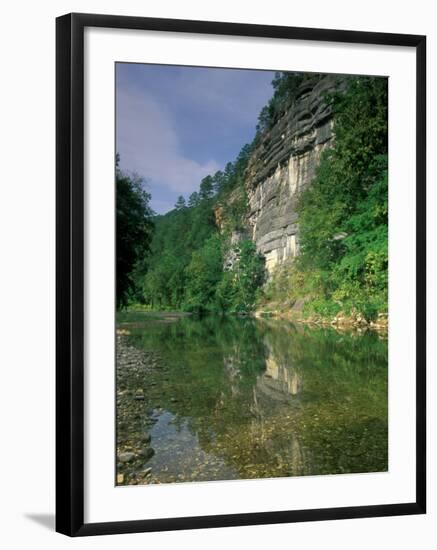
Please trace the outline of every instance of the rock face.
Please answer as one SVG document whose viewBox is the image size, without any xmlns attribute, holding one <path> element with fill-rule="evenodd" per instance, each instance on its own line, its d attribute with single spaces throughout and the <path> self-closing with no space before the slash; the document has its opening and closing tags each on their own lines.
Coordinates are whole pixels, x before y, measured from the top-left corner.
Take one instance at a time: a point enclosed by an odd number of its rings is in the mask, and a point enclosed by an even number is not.
<svg viewBox="0 0 437 550">
<path fill-rule="evenodd" d="M 295 100 L 270 131 L 264 133 L 249 162 L 246 179 L 249 210 L 246 222 L 249 234 L 259 250 L 265 257 L 267 270 L 270 275 L 278 265 L 295 257 L 298 252 L 298 233 L 296 209 L 298 195 L 311 183 L 322 152 L 333 142 L 333 124 L 332 109 L 327 103 L 325 94 L 344 88 L 344 81 L 341 77 L 332 75 L 315 76 L 302 83 Z"/>
<path fill-rule="evenodd" d="M 243 240 L 250 238 L 246 230 L 241 229 L 239 230 L 235 230 L 231 233 L 230 240 L 230 248 L 225 256 L 224 261 L 224 265 L 223 267 L 225 271 L 232 271 L 240 259 L 240 250 L 238 244 Z"/>
</svg>

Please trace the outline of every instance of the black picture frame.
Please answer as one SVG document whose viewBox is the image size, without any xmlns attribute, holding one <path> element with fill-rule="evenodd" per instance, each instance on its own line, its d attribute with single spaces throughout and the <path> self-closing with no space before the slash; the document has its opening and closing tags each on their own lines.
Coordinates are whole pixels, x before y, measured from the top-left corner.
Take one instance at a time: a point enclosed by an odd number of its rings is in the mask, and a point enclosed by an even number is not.
<svg viewBox="0 0 437 550">
<path fill-rule="evenodd" d="M 56 155 L 57 207 L 56 268 L 57 272 L 56 311 L 56 531 L 71 536 L 78 536 L 263 524 L 417 514 L 426 512 L 426 377 L 425 373 L 426 335 L 426 207 L 426 119 L 426 36 L 244 24 L 73 13 L 56 19 L 56 128 L 57 138 Z M 274 38 L 411 47 L 416 50 L 416 229 L 416 327 L 416 501 L 405 503 L 334 508 L 155 519 L 99 523 L 84 523 L 84 159 L 84 31 L 85 27 L 149 30 L 234 36 Z"/>
</svg>

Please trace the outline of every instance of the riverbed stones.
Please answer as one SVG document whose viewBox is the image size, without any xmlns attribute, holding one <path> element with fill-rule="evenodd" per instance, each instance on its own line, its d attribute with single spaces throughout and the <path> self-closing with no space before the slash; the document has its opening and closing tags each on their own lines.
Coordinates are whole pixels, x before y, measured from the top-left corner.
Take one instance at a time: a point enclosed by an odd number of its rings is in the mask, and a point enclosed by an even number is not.
<svg viewBox="0 0 437 550">
<path fill-rule="evenodd" d="M 144 391 L 142 389 L 138 389 L 135 393 L 135 397 L 134 395 L 135 400 L 139 401 L 144 400 Z"/>
<path fill-rule="evenodd" d="M 138 455 L 147 460 L 151 458 L 155 453 L 155 452 L 152 447 L 147 447 L 143 449 L 141 449 L 138 451 Z"/>
<path fill-rule="evenodd" d="M 159 384 L 156 379 L 162 380 L 162 375 L 167 369 L 160 355 L 156 351 L 139 349 L 131 345 L 129 341 L 129 335 L 117 334 L 117 341 L 117 457 L 117 475 L 124 475 L 123 485 L 151 483 L 152 476 L 144 474 L 145 463 L 153 457 L 155 452 L 151 445 L 152 439 L 151 430 L 162 412 L 161 403 L 162 395 Z M 161 366 L 159 371 L 157 365 Z"/>
<path fill-rule="evenodd" d="M 130 462 L 135 459 L 135 453 L 131 452 L 123 452 L 118 455 L 118 459 L 121 463 L 125 463 Z"/>
</svg>

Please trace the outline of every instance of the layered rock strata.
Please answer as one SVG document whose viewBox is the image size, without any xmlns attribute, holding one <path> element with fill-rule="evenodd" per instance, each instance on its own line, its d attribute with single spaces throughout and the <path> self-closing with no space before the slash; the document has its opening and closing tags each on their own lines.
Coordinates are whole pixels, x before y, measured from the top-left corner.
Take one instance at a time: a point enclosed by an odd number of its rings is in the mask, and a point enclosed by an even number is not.
<svg viewBox="0 0 437 550">
<path fill-rule="evenodd" d="M 323 151 L 333 143 L 333 119 L 332 110 L 327 101 L 326 94 L 343 89 L 345 79 L 331 75 L 308 78 L 300 87 L 294 102 L 271 129 L 263 134 L 249 162 L 246 179 L 246 186 L 249 208 L 246 223 L 249 235 L 265 258 L 267 271 L 270 275 L 278 265 L 297 256 L 299 244 L 296 207 L 299 194 L 308 187 L 313 179 Z"/>
</svg>

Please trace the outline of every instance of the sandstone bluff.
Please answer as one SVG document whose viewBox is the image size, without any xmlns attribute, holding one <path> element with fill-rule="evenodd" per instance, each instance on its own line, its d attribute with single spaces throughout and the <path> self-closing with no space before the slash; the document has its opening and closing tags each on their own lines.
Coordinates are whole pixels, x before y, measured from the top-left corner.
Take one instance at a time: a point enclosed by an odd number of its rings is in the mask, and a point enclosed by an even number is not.
<svg viewBox="0 0 437 550">
<path fill-rule="evenodd" d="M 294 101 L 270 130 L 263 133 L 250 159 L 246 174 L 246 190 L 248 201 L 248 212 L 244 221 L 244 229 L 233 233 L 230 243 L 234 244 L 243 238 L 250 237 L 265 258 L 266 268 L 270 275 L 278 265 L 295 257 L 298 252 L 298 232 L 296 206 L 299 194 L 310 185 L 320 160 L 322 151 L 333 143 L 333 120 L 332 109 L 326 100 L 326 94 L 344 89 L 344 78 L 332 75 L 315 75 L 300 86 Z M 216 211 L 216 220 L 220 228 L 224 225 L 220 207 Z"/>
</svg>

